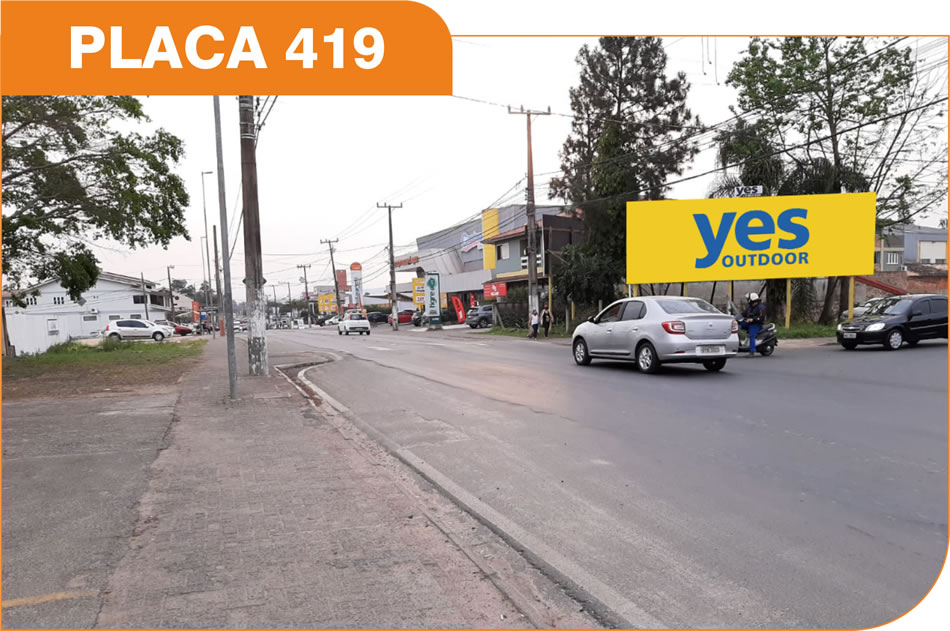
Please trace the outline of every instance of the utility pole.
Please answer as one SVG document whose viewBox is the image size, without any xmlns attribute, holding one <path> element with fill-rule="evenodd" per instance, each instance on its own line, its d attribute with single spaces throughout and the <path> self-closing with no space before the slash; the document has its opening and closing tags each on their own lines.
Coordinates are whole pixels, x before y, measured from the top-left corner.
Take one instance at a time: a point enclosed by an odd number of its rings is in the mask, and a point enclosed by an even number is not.
<svg viewBox="0 0 950 631">
<path fill-rule="evenodd" d="M 279 327 L 280 321 L 279 303 L 277 299 L 276 289 L 276 285 L 272 285 L 273 295 L 274 293 L 275 311 L 275 324 Z"/>
<path fill-rule="evenodd" d="M 398 330 L 398 303 L 396 291 L 393 238 L 392 217 L 392 212 L 393 208 L 400 209 L 403 207 L 402 203 L 397 205 L 377 203 L 377 208 L 386 208 L 388 212 L 389 239 L 390 277 L 391 313 L 393 330 Z"/>
<path fill-rule="evenodd" d="M 307 317 L 308 328 L 309 327 L 312 319 L 312 312 L 310 302 L 309 291 L 309 287 L 307 277 L 307 269 L 311 267 L 311 264 L 301 264 L 296 267 L 302 269 L 303 269 L 304 277 L 305 293 Z"/>
<path fill-rule="evenodd" d="M 145 320 L 149 320 L 149 316 L 148 307 L 149 297 L 147 292 L 145 283 L 144 278 L 144 273 L 141 274 L 142 289 L 144 301 Z"/>
<path fill-rule="evenodd" d="M 221 284 L 221 280 L 219 272 L 219 255 L 217 237 L 217 226 L 213 225 L 214 251 L 214 271 L 216 290 L 216 300 L 218 307 L 216 314 L 215 322 L 216 328 L 220 328 L 220 319 L 218 311 L 222 303 L 221 296 L 222 289 Z M 223 334 L 227 335 L 227 331 Z"/>
<path fill-rule="evenodd" d="M 248 315 L 248 338 L 249 372 L 255 376 L 267 376 L 269 372 L 268 356 L 266 342 L 266 299 L 264 295 L 264 283 L 261 250 L 260 224 L 258 200 L 256 153 L 256 130 L 254 96 L 239 96 L 239 115 L 242 170 L 246 300 Z"/>
<path fill-rule="evenodd" d="M 331 258 L 331 267 L 333 275 L 336 299 L 338 310 L 338 316 L 342 318 L 343 312 L 340 297 L 339 283 L 336 274 L 334 258 L 333 244 L 338 242 L 340 239 L 328 240 L 321 240 L 321 244 L 328 244 Z"/>
<path fill-rule="evenodd" d="M 293 302 L 291 290 L 291 282 L 286 282 L 288 293 L 289 313 L 288 311 L 289 319 L 289 328 L 293 328 L 294 315 L 293 312 Z"/>
<path fill-rule="evenodd" d="M 174 269 L 175 265 L 166 266 L 167 275 L 168 279 L 169 303 L 169 307 L 171 315 L 171 321 L 175 322 L 174 305 L 174 301 L 172 289 L 172 281 L 170 273 L 170 269 Z"/>
<path fill-rule="evenodd" d="M 222 228 L 222 245 L 224 288 L 225 333 L 227 344 L 229 380 L 229 395 L 232 400 L 236 398 L 237 371 L 234 332 L 233 303 L 231 285 L 230 262 L 230 253 L 228 245 L 228 224 L 225 187 L 219 97 L 213 96 L 217 165 L 218 191 L 220 220 Z"/>
<path fill-rule="evenodd" d="M 532 312 L 538 308 L 537 270 L 537 257 L 535 209 L 531 123 L 531 116 L 550 115 L 550 107 L 545 111 L 525 110 L 523 106 L 518 110 L 513 110 L 509 105 L 508 110 L 509 114 L 525 115 L 527 124 L 527 178 L 526 201 L 527 259 L 529 312 Z"/>
<path fill-rule="evenodd" d="M 211 301 L 210 299 L 212 278 L 210 271 L 211 267 L 211 263 L 208 239 L 208 227 L 206 201 L 205 186 L 205 175 L 212 174 L 214 171 L 201 171 L 202 189 L 202 197 L 204 224 L 204 241 L 205 257 L 207 269 L 207 274 L 206 299 L 210 309 Z M 209 316 L 210 319 L 210 311 Z"/>
</svg>

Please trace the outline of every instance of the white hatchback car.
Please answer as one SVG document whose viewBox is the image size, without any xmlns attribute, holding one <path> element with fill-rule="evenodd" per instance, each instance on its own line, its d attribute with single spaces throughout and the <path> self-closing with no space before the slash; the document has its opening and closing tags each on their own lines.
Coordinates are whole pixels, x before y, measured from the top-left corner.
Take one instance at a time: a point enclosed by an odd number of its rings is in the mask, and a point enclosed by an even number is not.
<svg viewBox="0 0 950 631">
<path fill-rule="evenodd" d="M 348 335 L 352 332 L 357 332 L 361 335 L 365 333 L 367 335 L 371 335 L 371 325 L 368 319 L 361 312 L 350 312 L 345 314 L 343 319 L 338 322 L 338 334 L 343 335 L 344 333 Z"/>
<path fill-rule="evenodd" d="M 738 349 L 738 325 L 734 318 L 721 312 L 708 302 L 699 298 L 666 296 L 646 296 L 624 299 L 613 303 L 597 315 L 577 327 L 573 333 L 572 348 L 575 363 L 586 366 L 594 358 L 633 360 L 644 373 L 656 373 L 662 363 L 700 363 L 709 371 L 720 371 L 728 359 L 736 356 Z"/>
<path fill-rule="evenodd" d="M 169 327 L 160 325 L 150 321 L 141 319 L 130 319 L 126 320 L 117 320 L 109 322 L 102 335 L 117 339 L 152 339 L 156 341 L 161 341 L 173 335 L 174 330 Z"/>
</svg>

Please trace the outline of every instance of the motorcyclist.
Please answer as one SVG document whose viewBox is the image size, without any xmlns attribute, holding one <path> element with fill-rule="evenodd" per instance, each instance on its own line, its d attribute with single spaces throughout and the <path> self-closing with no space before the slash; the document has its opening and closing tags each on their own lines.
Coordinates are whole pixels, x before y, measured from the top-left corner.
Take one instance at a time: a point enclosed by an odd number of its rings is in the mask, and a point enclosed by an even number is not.
<svg viewBox="0 0 950 631">
<path fill-rule="evenodd" d="M 766 314 L 766 310 L 757 293 L 753 292 L 747 295 L 748 300 L 747 305 L 741 316 L 740 327 L 748 332 L 749 340 L 749 357 L 755 356 L 756 350 L 756 338 L 758 334 L 765 322 Z"/>
</svg>

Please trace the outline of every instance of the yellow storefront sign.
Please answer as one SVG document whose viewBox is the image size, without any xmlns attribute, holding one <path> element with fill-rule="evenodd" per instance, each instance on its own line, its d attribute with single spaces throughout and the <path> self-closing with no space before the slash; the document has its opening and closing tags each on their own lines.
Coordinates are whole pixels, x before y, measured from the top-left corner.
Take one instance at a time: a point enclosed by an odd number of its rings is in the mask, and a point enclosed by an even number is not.
<svg viewBox="0 0 950 631">
<path fill-rule="evenodd" d="M 628 202 L 626 217 L 627 265 L 625 281 L 629 284 L 859 275 L 873 274 L 876 209 L 876 195 L 872 193 Z"/>
<path fill-rule="evenodd" d="M 418 307 L 423 307 L 425 303 L 425 297 L 424 293 L 425 283 L 425 278 L 417 278 L 412 278 L 413 300 L 413 304 Z"/>
</svg>

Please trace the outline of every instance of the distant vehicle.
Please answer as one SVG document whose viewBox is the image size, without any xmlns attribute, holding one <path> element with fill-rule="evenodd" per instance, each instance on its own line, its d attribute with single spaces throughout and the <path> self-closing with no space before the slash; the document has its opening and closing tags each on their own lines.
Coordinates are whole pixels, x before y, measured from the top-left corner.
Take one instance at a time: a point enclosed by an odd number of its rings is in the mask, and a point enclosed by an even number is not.
<svg viewBox="0 0 950 631">
<path fill-rule="evenodd" d="M 103 333 L 104 336 L 122 340 L 127 339 L 146 339 L 150 338 L 156 341 L 161 341 L 170 336 L 172 329 L 147 320 L 137 319 L 129 319 L 127 320 L 118 320 L 109 322 Z"/>
<path fill-rule="evenodd" d="M 371 331 L 371 325 L 368 319 L 360 312 L 349 312 L 345 314 L 343 319 L 338 322 L 338 334 L 343 335 L 344 333 L 348 335 L 352 332 L 356 332 L 362 334 L 370 335 Z"/>
<path fill-rule="evenodd" d="M 384 323 L 388 321 L 388 314 L 380 312 L 374 312 L 372 311 L 367 313 L 367 318 L 371 324 Z"/>
<path fill-rule="evenodd" d="M 190 327 L 165 320 L 155 320 L 155 324 L 171 329 L 172 334 L 183 335 L 181 336 L 188 335 L 194 332 Z"/>
<path fill-rule="evenodd" d="M 857 318 L 863 316 L 873 305 L 882 300 L 887 299 L 884 297 L 875 297 L 877 298 L 872 298 L 859 305 L 854 307 L 853 312 L 854 317 Z M 848 320 L 848 311 L 846 310 L 839 315 L 839 321 L 843 322 Z"/>
<path fill-rule="evenodd" d="M 466 315 L 466 323 L 472 328 L 486 328 L 492 326 L 493 312 L 493 305 L 482 305 L 469 309 Z"/>
<path fill-rule="evenodd" d="M 735 356 L 739 346 L 737 322 L 706 301 L 698 298 L 663 296 L 647 296 L 616 301 L 598 314 L 578 326 L 573 333 L 572 349 L 575 362 L 580 365 L 589 365 L 592 358 L 634 360 L 643 373 L 656 373 L 663 363 L 701 363 L 708 371 L 719 371 L 725 366 L 728 359 Z"/>
<path fill-rule="evenodd" d="M 338 324 L 340 320 L 339 316 L 334 315 L 329 318 L 323 322 L 323 326 L 333 326 Z"/>
<path fill-rule="evenodd" d="M 400 310 L 397 314 L 399 324 L 407 324 L 412 322 L 413 315 L 418 311 L 411 309 Z M 392 315 L 389 315 L 387 319 L 387 323 L 392 324 Z"/>
<path fill-rule="evenodd" d="M 233 326 L 233 332 L 244 332 L 248 330 L 246 323 L 240 322 L 241 321 L 236 321 Z"/>
<path fill-rule="evenodd" d="M 946 296 L 929 294 L 913 294 L 889 297 L 878 301 L 873 305 L 860 317 L 851 322 L 840 323 L 837 328 L 836 337 L 840 345 L 847 350 L 852 350 L 863 344 L 882 344 L 887 350 L 897 350 L 906 342 L 912 346 L 925 339 L 948 339 L 948 309 Z"/>
</svg>

